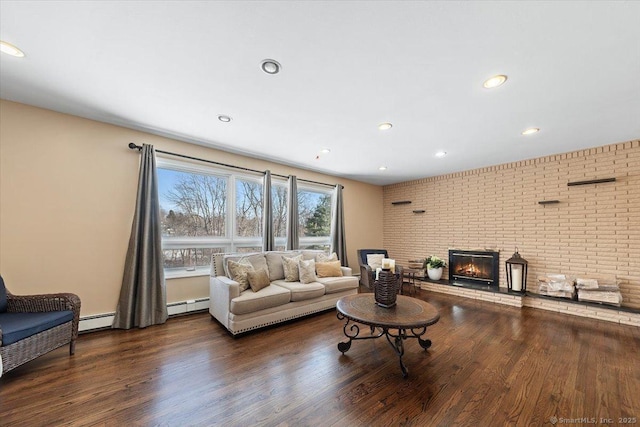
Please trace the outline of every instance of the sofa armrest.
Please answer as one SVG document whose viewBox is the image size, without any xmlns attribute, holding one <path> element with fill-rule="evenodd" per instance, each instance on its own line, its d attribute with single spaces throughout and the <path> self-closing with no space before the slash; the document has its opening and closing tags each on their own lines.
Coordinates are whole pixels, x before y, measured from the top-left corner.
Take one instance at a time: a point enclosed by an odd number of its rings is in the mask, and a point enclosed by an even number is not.
<svg viewBox="0 0 640 427">
<path fill-rule="evenodd" d="M 239 284 L 226 276 L 217 276 L 215 277 L 210 277 L 210 314 L 227 328 L 229 325 L 229 317 L 231 300 L 239 296 L 240 292 Z"/>
<path fill-rule="evenodd" d="M 353 274 L 352 269 L 349 267 L 341 266 L 342 275 L 345 276 L 352 276 Z"/>
</svg>

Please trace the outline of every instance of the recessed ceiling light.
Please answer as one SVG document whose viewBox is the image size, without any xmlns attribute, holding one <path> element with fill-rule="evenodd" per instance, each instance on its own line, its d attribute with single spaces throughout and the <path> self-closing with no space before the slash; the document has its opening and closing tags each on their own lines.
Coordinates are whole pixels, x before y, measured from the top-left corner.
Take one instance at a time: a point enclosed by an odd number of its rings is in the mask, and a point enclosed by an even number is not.
<svg viewBox="0 0 640 427">
<path fill-rule="evenodd" d="M 385 166 L 381 166 L 378 168 L 380 171 L 384 171 L 387 170 L 387 167 Z"/>
<path fill-rule="evenodd" d="M 261 62 L 261 69 L 266 73 L 271 74 L 275 74 L 279 73 L 282 67 L 280 63 L 272 59 L 266 59 Z"/>
<path fill-rule="evenodd" d="M 321 153 L 327 154 L 331 152 L 332 151 L 328 148 L 323 148 L 322 150 L 321 148 Z"/>
<path fill-rule="evenodd" d="M 440 152 L 436 152 L 435 155 L 436 157 L 441 158 L 447 155 L 447 152 L 443 151 L 438 151 Z"/>
<path fill-rule="evenodd" d="M 528 128 L 522 132 L 522 135 L 529 135 L 534 134 L 540 131 L 540 129 L 538 128 Z"/>
<path fill-rule="evenodd" d="M 20 49 L 13 45 L 9 43 L 4 41 L 0 41 L 0 51 L 6 54 L 17 57 L 24 57 L 25 55 Z"/>
<path fill-rule="evenodd" d="M 218 119 L 219 121 L 227 123 L 231 121 L 232 120 L 231 117 L 230 117 L 226 115 L 218 115 Z"/>
<path fill-rule="evenodd" d="M 507 75 L 497 75 L 488 79 L 483 83 L 483 87 L 490 89 L 493 88 L 497 87 L 505 83 L 507 79 Z"/>
<path fill-rule="evenodd" d="M 378 129 L 381 130 L 387 130 L 392 128 L 392 123 L 386 122 L 378 125 Z"/>
</svg>

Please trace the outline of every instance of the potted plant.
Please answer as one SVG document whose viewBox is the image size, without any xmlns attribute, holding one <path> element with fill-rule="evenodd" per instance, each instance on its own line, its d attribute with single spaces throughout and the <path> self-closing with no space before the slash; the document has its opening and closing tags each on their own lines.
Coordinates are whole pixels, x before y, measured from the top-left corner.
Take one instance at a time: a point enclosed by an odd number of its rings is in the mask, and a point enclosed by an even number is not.
<svg viewBox="0 0 640 427">
<path fill-rule="evenodd" d="M 445 261 L 434 255 L 432 255 L 425 259 L 424 266 L 427 270 L 428 277 L 432 280 L 439 280 L 442 276 L 443 269 L 446 265 Z"/>
</svg>

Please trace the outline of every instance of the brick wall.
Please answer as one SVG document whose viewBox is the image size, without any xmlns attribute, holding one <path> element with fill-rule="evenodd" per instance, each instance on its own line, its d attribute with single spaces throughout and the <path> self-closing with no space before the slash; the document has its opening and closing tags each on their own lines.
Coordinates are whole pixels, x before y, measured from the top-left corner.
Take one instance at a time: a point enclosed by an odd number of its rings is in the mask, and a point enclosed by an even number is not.
<svg viewBox="0 0 640 427">
<path fill-rule="evenodd" d="M 500 250 L 500 286 L 506 287 L 504 261 L 510 257 L 517 246 L 522 257 L 529 261 L 528 282 L 535 281 L 538 274 L 548 272 L 582 276 L 617 277 L 626 307 L 640 308 L 640 139 L 628 142 L 435 177 L 385 186 L 383 192 L 384 247 L 401 263 L 435 254 L 447 260 L 449 248 L 467 249 L 490 248 Z M 568 187 L 567 182 L 615 177 L 617 182 Z M 540 200 L 559 200 L 559 204 L 539 205 Z M 392 205 L 392 201 L 410 200 L 412 204 Z M 427 212 L 418 214 L 411 212 L 420 208 Z"/>
</svg>

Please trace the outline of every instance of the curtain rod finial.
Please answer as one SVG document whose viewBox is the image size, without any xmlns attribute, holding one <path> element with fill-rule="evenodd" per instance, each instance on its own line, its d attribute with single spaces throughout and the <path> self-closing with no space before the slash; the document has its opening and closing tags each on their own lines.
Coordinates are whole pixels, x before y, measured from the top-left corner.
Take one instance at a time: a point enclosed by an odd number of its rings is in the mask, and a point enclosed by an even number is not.
<svg viewBox="0 0 640 427">
<path fill-rule="evenodd" d="M 132 142 L 131 141 L 128 145 L 129 148 L 132 149 L 136 149 L 141 150 L 142 148 L 143 147 L 139 146 Z"/>
</svg>

